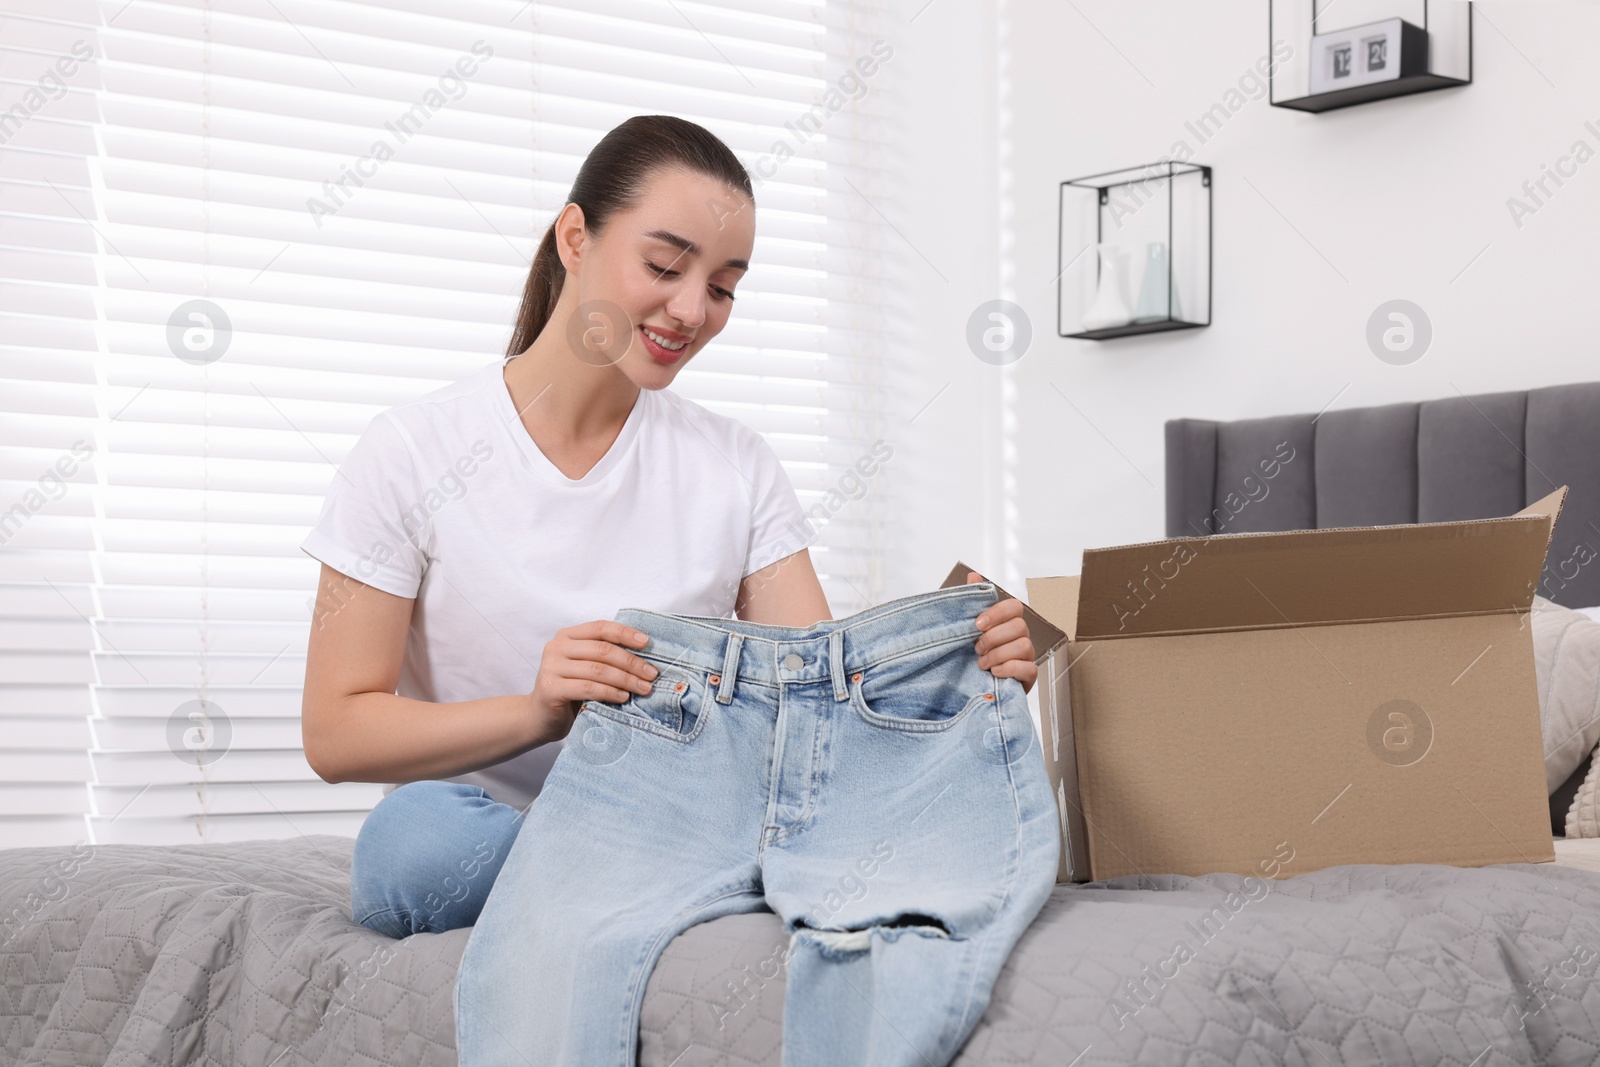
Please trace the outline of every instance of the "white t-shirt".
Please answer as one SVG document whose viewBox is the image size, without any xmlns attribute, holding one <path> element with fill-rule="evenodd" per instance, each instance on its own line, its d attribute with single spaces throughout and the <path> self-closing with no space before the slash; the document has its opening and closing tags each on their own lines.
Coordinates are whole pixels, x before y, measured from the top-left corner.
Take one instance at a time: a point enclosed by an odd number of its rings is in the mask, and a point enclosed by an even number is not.
<svg viewBox="0 0 1600 1067">
<path fill-rule="evenodd" d="M 592 620 L 611 620 L 622 607 L 731 618 L 741 579 L 814 543 L 817 537 L 774 450 L 755 430 L 667 390 L 642 390 L 612 448 L 580 480 L 569 479 L 542 453 L 521 423 L 502 375 L 503 359 L 462 380 L 377 415 L 358 440 L 330 485 L 319 520 L 300 548 L 344 575 L 415 602 L 397 693 L 420 701 L 447 702 L 531 692 L 545 643 L 561 628 Z M 536 796 L 561 744 L 553 742 L 494 765 L 447 780 L 481 785 L 493 799 L 524 810 Z"/>
</svg>

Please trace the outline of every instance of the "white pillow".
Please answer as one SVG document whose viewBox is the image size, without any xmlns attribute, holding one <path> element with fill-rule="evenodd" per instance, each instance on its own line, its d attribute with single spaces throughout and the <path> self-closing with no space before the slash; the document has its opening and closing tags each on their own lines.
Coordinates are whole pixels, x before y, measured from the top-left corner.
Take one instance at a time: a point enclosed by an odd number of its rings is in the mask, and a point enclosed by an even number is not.
<svg viewBox="0 0 1600 1067">
<path fill-rule="evenodd" d="M 1593 606 L 1573 609 L 1599 622 L 1600 622 L 1600 606 Z"/>
<path fill-rule="evenodd" d="M 1548 789 L 1551 793 L 1564 783 L 1600 741 L 1600 621 L 1536 595 L 1531 615 L 1531 620 Z"/>
</svg>

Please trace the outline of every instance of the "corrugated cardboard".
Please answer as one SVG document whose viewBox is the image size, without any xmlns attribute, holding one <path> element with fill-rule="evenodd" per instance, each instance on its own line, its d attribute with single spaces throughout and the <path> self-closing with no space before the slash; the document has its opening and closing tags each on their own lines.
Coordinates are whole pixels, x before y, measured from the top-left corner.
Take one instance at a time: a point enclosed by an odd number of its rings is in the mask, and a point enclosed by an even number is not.
<svg viewBox="0 0 1600 1067">
<path fill-rule="evenodd" d="M 1081 576 L 1027 579 L 1030 607 L 1069 634 L 1050 654 L 1053 688 L 1040 690 L 1041 706 L 1077 770 L 1045 759 L 1063 810 L 1063 881 L 1133 874 L 1233 872 L 1277 877 L 1343 863 L 1439 863 L 1469 866 L 1553 860 L 1528 612 L 1565 487 L 1515 516 L 1462 522 L 1187 538 L 1085 552 Z"/>
</svg>

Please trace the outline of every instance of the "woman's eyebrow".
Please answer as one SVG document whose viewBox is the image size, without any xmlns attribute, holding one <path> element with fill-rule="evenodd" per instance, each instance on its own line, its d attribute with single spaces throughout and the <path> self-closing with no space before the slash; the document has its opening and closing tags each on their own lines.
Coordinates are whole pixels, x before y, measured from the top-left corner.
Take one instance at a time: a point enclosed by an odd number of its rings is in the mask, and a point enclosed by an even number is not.
<svg viewBox="0 0 1600 1067">
<path fill-rule="evenodd" d="M 681 236 L 666 230 L 659 229 L 645 233 L 646 238 L 659 240 L 677 247 L 683 252 L 690 255 L 699 255 L 702 250 L 697 244 Z M 729 258 L 723 266 L 744 270 L 748 270 L 749 264 L 747 260 L 740 258 Z"/>
</svg>

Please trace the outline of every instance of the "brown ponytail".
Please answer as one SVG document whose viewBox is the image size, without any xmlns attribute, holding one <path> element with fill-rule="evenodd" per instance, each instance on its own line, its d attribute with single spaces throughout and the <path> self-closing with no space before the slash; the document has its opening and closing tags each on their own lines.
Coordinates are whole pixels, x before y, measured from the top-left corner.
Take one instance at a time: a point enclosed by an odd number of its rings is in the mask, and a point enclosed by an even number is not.
<svg viewBox="0 0 1600 1067">
<path fill-rule="evenodd" d="M 591 235 L 598 235 L 615 212 L 635 204 L 651 174 L 660 167 L 680 166 L 723 182 L 753 202 L 753 188 L 748 172 L 724 142 L 698 124 L 669 115 L 632 116 L 610 131 L 594 146 L 577 173 L 566 203 L 575 203 L 582 209 L 585 227 Z M 541 240 L 530 269 L 506 356 L 515 356 L 528 349 L 549 320 L 555 308 L 566 273 L 555 246 L 554 219 Z"/>
</svg>

